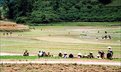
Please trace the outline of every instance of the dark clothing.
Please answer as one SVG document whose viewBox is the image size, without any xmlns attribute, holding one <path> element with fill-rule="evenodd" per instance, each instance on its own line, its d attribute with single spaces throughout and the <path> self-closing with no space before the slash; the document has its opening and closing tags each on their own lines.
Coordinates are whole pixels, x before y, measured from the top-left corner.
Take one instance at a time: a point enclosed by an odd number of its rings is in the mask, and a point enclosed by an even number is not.
<svg viewBox="0 0 121 72">
<path fill-rule="evenodd" d="M 113 56 L 113 51 L 110 49 L 109 49 L 107 54 L 107 58 L 111 60 Z"/>
<path fill-rule="evenodd" d="M 113 55 L 113 51 L 112 50 L 108 50 L 108 53 L 111 53 L 112 57 Z"/>
<path fill-rule="evenodd" d="M 28 52 L 24 52 L 23 56 L 29 56 L 29 53 Z"/>
<path fill-rule="evenodd" d="M 72 53 L 71 55 L 70 53 L 69 58 L 73 58 L 74 57 Z"/>
<path fill-rule="evenodd" d="M 90 53 L 89 56 L 89 58 L 94 58 L 93 53 Z"/>
<path fill-rule="evenodd" d="M 102 60 L 104 58 L 104 54 L 105 54 L 102 50 L 101 55 Z"/>
<path fill-rule="evenodd" d="M 107 59 L 111 59 L 110 60 L 112 59 L 112 54 L 111 53 L 107 53 Z"/>
<path fill-rule="evenodd" d="M 109 36 L 108 36 L 110 40 L 111 38 L 110 34 Z"/>
<path fill-rule="evenodd" d="M 61 57 L 64 55 L 61 53 L 59 53 L 58 56 Z"/>
<path fill-rule="evenodd" d="M 104 32 L 107 34 L 107 31 Z"/>
<path fill-rule="evenodd" d="M 67 54 L 64 54 L 64 58 L 67 58 Z"/>
</svg>

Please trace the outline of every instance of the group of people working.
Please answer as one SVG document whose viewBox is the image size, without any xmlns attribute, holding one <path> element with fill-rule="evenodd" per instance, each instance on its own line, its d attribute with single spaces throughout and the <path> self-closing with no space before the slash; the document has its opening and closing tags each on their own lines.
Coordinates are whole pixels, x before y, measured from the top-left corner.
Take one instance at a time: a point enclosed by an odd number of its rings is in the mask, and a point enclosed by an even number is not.
<svg viewBox="0 0 121 72">
<path fill-rule="evenodd" d="M 80 58 L 95 58 L 93 54 L 93 52 L 91 52 L 87 55 L 88 54 L 83 55 L 80 53 L 78 53 L 77 57 Z M 74 58 L 74 55 L 72 53 L 67 56 L 67 55 L 66 51 L 63 55 L 61 52 L 57 55 L 60 57 L 66 58 L 70 57 L 68 58 Z M 108 50 L 106 57 L 111 60 L 113 56 L 113 52 L 110 46 L 109 45 Z M 98 53 L 97 58 L 100 59 L 104 59 L 105 57 L 105 52 L 103 51 L 98 51 Z"/>
<path fill-rule="evenodd" d="M 62 53 L 61 50 L 58 55 L 59 57 L 68 58 L 75 58 L 74 55 L 75 54 L 70 53 L 69 56 L 66 52 Z M 52 57 L 54 56 L 49 53 L 51 52 L 48 52 L 46 53 L 45 51 L 39 51 L 38 55 L 39 59 L 41 57 Z M 80 53 L 78 53 L 77 58 L 95 58 L 93 54 L 93 52 L 91 52 L 87 55 L 85 55 L 87 54 L 83 55 Z M 108 47 L 107 58 L 111 60 L 113 56 L 113 52 L 110 46 Z M 98 53 L 97 58 L 102 59 L 106 58 L 105 57 L 105 55 L 104 51 L 98 51 Z M 29 56 L 29 53 L 26 49 L 23 55 L 24 56 Z"/>
</svg>

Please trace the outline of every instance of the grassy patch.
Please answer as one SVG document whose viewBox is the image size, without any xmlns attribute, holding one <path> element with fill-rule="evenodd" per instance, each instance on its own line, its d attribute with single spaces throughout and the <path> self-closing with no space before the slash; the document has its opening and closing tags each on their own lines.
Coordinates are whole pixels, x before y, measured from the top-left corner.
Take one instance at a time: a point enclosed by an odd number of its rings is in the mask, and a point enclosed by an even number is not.
<svg viewBox="0 0 121 72">
<path fill-rule="evenodd" d="M 42 26 L 121 26 L 121 22 L 56 22 L 58 23 L 54 23 L 44 24 L 39 24 Z"/>
<path fill-rule="evenodd" d="M 37 59 L 37 56 L 0 56 L 0 59 L 16 59 L 14 60 L 19 59 Z"/>
<path fill-rule="evenodd" d="M 53 57 L 42 57 L 38 58 L 38 56 L 0 56 L 1 61 L 3 59 L 8 60 L 6 59 L 11 60 L 29 60 L 42 59 L 46 59 L 50 60 L 48 59 L 57 60 L 64 59 L 65 60 L 69 60 L 78 59 L 76 58 L 67 58 L 65 59 L 57 56 Z M 87 58 L 80 58 L 80 60 L 100 60 L 100 59 L 92 58 L 93 59 Z M 112 61 L 120 62 L 121 60 L 121 58 L 113 58 Z M 102 59 L 103 60 L 109 60 L 107 59 Z"/>
<path fill-rule="evenodd" d="M 41 51 L 50 52 L 53 55 L 57 56 L 60 51 L 62 51 L 64 53 L 64 52 L 67 52 L 68 54 L 73 53 L 76 57 L 78 53 L 82 53 L 82 54 L 89 54 L 89 52 L 93 52 L 96 58 L 96 56 L 98 52 L 98 50 L 103 50 L 105 52 L 105 55 L 106 55 L 108 48 L 106 47 L 111 46 L 112 47 L 112 49 L 114 51 L 114 56 L 115 58 L 120 58 L 120 53 L 121 53 L 121 50 L 120 50 L 120 33 L 121 33 L 120 27 L 118 26 L 117 27 L 113 27 L 111 26 L 112 24 L 120 24 L 118 22 L 109 22 L 109 23 L 106 23 L 106 22 L 94 22 L 95 25 L 97 23 L 97 24 L 103 24 L 103 23 L 108 25 L 110 25 L 110 26 L 102 27 L 102 26 L 97 26 L 96 28 L 95 26 L 93 27 L 93 26 L 85 26 L 83 27 L 83 26 L 81 27 L 81 26 L 34 26 L 35 27 L 35 30 L 32 30 L 28 32 L 15 32 L 11 36 L 9 35 L 9 36 L 3 35 L 3 32 L 0 32 L 0 35 L 1 35 L 1 39 L 0 39 L 1 41 L 0 41 L 0 44 L 1 44 L 1 49 L 0 50 L 1 52 L 3 52 L 3 53 L 6 52 L 7 53 L 19 53 L 19 54 L 23 54 L 23 52 L 27 49 L 30 52 L 30 54 L 34 54 L 34 55 L 38 53 L 38 51 L 42 50 Z M 106 30 L 110 36 L 111 35 L 112 36 L 112 39 L 111 40 L 103 40 L 100 38 L 105 35 L 104 33 Z M 75 23 L 80 24 L 83 23 L 83 22 L 64 22 L 67 23 L 67 25 Z M 86 24 L 93 24 L 93 22 L 84 22 Z M 99 40 L 96 40 L 96 37 L 98 37 L 99 38 Z M 98 32 L 98 29 L 101 32 L 97 33 Z M 110 23 L 113 23 L 110 25 Z M 37 39 L 39 37 L 40 39 Z M 51 35 L 50 37 L 49 35 Z"/>
</svg>

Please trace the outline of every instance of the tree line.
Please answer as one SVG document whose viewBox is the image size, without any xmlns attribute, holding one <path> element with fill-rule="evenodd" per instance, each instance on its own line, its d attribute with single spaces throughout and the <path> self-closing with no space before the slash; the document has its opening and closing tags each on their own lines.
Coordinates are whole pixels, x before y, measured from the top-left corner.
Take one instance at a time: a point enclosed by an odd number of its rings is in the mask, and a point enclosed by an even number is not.
<svg viewBox="0 0 121 72">
<path fill-rule="evenodd" d="M 31 23 L 35 24 L 44 23 L 56 22 L 71 21 L 76 21 L 74 22 L 81 21 L 88 21 L 92 22 L 97 21 L 101 22 L 108 21 L 108 22 L 113 21 L 121 21 L 121 6 L 106 6 L 106 4 L 108 4 L 112 2 L 112 0 L 3 0 L 1 7 L 4 13 L 0 12 L 0 16 L 1 15 L 3 14 L 5 18 L 6 18 L 14 20 L 18 23 Z"/>
</svg>

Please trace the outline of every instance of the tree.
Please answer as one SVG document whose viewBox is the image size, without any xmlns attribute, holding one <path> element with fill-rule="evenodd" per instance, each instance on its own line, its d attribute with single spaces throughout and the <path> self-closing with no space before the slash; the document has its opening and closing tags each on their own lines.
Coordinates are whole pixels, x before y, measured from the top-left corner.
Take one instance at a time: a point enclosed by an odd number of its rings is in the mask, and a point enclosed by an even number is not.
<svg viewBox="0 0 121 72">
<path fill-rule="evenodd" d="M 108 4 L 112 2 L 112 0 L 97 0 L 100 2 L 105 5 L 106 4 Z"/>
</svg>

